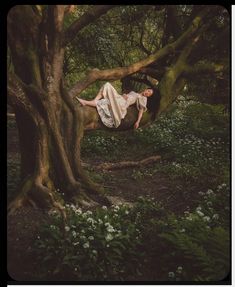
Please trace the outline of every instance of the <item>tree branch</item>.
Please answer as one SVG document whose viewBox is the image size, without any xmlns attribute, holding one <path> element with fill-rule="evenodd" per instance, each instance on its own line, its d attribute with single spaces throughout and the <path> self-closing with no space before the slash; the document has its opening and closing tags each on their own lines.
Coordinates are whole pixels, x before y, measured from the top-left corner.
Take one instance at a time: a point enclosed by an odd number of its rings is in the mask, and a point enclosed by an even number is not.
<svg viewBox="0 0 235 287">
<path fill-rule="evenodd" d="M 200 27 L 202 25 L 203 19 L 208 13 L 208 9 L 204 9 L 192 22 L 188 29 L 175 41 L 167 45 L 153 54 L 144 59 L 137 62 L 127 67 L 119 67 L 112 69 L 102 70 L 94 69 L 88 73 L 86 77 L 77 83 L 70 89 L 69 94 L 73 97 L 80 93 L 91 84 L 97 80 L 113 80 L 120 79 L 128 75 L 132 74 L 149 65 L 170 53 L 174 51 L 188 41 L 188 39 L 194 35 L 194 34 Z"/>
<path fill-rule="evenodd" d="M 115 5 L 96 5 L 79 18 L 78 20 L 71 24 L 71 25 L 65 32 L 64 42 L 64 46 L 65 46 L 74 39 L 77 33 L 83 28 L 89 24 L 93 22 L 102 15 L 106 13 L 111 9 L 115 7 Z"/>
<path fill-rule="evenodd" d="M 98 166 L 94 167 L 99 170 L 104 170 L 117 169 L 121 169 L 133 167 L 137 167 L 154 163 L 161 160 L 161 156 L 157 155 L 156 156 L 152 156 L 138 161 L 123 161 L 114 163 L 110 162 L 99 164 Z M 90 165 L 85 163 L 83 163 L 81 164 L 85 167 L 90 167 Z"/>
</svg>

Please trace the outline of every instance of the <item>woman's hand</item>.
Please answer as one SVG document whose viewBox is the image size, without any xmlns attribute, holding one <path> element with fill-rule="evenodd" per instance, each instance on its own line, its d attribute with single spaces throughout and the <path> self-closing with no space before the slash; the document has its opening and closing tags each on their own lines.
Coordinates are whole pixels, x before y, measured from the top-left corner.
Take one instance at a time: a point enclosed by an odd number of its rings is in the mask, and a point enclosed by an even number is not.
<svg viewBox="0 0 235 287">
<path fill-rule="evenodd" d="M 139 125 L 140 122 L 144 111 L 143 109 L 140 109 L 138 114 L 138 118 L 134 125 L 134 128 L 137 129 L 138 129 Z"/>
<path fill-rule="evenodd" d="M 139 124 L 138 120 L 134 125 L 134 129 L 138 129 L 139 125 Z"/>
<path fill-rule="evenodd" d="M 123 94 L 124 99 L 127 100 L 128 98 L 127 94 Z"/>
</svg>

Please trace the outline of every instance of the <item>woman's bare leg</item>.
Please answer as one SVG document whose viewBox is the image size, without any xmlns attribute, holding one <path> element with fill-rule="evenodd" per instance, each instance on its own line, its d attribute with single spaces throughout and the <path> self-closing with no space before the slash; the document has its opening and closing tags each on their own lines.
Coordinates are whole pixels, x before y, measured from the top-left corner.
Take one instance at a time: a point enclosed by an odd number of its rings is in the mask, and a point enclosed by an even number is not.
<svg viewBox="0 0 235 287">
<path fill-rule="evenodd" d="M 96 105 L 97 101 L 101 99 L 103 96 L 102 92 L 103 90 L 103 86 L 99 91 L 95 98 L 92 100 L 85 100 L 77 97 L 77 99 L 83 106 L 87 105 L 89 106 L 96 107 Z"/>
<path fill-rule="evenodd" d="M 103 86 L 99 91 L 94 100 L 101 100 L 99 99 L 103 98 Z"/>
<path fill-rule="evenodd" d="M 94 99 L 89 101 L 87 100 L 82 99 L 77 97 L 77 99 L 83 106 L 88 105 L 89 106 L 96 107 L 96 100 Z"/>
</svg>

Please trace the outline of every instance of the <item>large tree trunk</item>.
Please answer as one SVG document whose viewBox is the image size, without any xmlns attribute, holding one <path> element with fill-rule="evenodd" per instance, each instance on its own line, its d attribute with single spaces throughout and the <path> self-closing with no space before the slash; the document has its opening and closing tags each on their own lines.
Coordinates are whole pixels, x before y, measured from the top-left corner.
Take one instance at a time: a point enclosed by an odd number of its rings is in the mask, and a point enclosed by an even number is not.
<svg viewBox="0 0 235 287">
<path fill-rule="evenodd" d="M 8 37 L 14 65 L 14 73 L 8 77 L 10 104 L 14 107 L 19 134 L 21 157 L 21 170 L 22 183 L 16 198 L 10 203 L 9 208 L 11 212 L 25 204 L 30 204 L 34 206 L 47 207 L 54 205 L 58 207 L 63 201 L 60 191 L 65 194 L 65 199 L 81 202 L 92 198 L 106 204 L 110 202 L 102 195 L 103 189 L 91 181 L 81 166 L 80 151 L 80 144 L 83 134 L 83 110 L 72 102 L 63 86 L 62 71 L 64 52 L 64 47 L 60 44 L 62 37 L 64 6 L 49 7 L 47 13 L 41 22 L 30 6 L 16 6 L 12 8 L 8 16 Z M 85 193 L 85 189 L 90 193 Z"/>
</svg>

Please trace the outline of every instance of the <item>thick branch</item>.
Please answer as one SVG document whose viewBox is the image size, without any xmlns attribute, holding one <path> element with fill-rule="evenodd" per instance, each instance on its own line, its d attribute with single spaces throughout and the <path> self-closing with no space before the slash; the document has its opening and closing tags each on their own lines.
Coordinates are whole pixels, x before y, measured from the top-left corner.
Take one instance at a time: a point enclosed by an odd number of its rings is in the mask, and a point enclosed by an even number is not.
<svg viewBox="0 0 235 287">
<path fill-rule="evenodd" d="M 115 80 L 120 79 L 128 75 L 132 74 L 149 65 L 170 53 L 174 51 L 185 43 L 198 29 L 201 26 L 203 18 L 207 15 L 209 9 L 206 9 L 201 12 L 202 13 L 195 18 L 190 26 L 176 41 L 172 43 L 167 45 L 153 54 L 144 59 L 137 62 L 127 67 L 120 67 L 112 69 L 102 70 L 95 69 L 89 72 L 87 76 L 82 80 L 75 84 L 69 92 L 70 96 L 74 97 L 75 96 L 80 93 L 91 84 L 97 80 Z"/>
<path fill-rule="evenodd" d="M 78 32 L 83 28 L 89 24 L 93 22 L 102 15 L 109 11 L 111 9 L 115 7 L 115 5 L 97 5 L 88 11 L 83 15 L 68 28 L 65 32 L 64 45 L 66 45 L 73 40 Z"/>
</svg>

